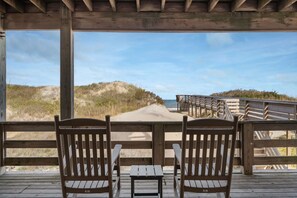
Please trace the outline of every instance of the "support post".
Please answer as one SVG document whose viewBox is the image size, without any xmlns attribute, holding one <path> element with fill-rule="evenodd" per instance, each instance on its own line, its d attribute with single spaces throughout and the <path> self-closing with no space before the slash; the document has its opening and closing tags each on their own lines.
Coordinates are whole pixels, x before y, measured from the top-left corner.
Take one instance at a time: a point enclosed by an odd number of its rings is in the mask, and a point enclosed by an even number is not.
<svg viewBox="0 0 297 198">
<path fill-rule="evenodd" d="M 3 28 L 3 21 L 2 16 L 1 14 L 0 25 L 0 122 L 2 121 L 6 121 L 6 37 L 5 32 Z M 4 173 L 5 172 L 4 161 L 4 143 L 5 133 L 3 125 L 1 125 L 0 128 L 0 175 Z"/>
<path fill-rule="evenodd" d="M 153 127 L 152 137 L 153 145 L 153 153 L 152 151 L 153 157 L 153 164 L 155 165 L 159 165 L 164 166 L 165 162 L 165 140 L 164 128 L 163 124 L 154 124 Z"/>
<path fill-rule="evenodd" d="M 243 166 L 243 170 L 245 175 L 251 175 L 253 174 L 253 170 L 254 152 L 254 133 L 253 124 L 251 123 L 244 123 L 243 128 L 243 135 L 242 146 Z"/>
<path fill-rule="evenodd" d="M 72 14 L 70 10 L 61 2 L 61 18 L 60 41 L 60 109 L 61 119 L 74 118 L 74 57 L 73 53 L 74 51 L 73 42 L 72 19 Z"/>
<path fill-rule="evenodd" d="M 246 120 L 248 120 L 249 114 L 249 102 L 247 101 L 245 101 L 245 105 L 244 118 Z"/>
</svg>

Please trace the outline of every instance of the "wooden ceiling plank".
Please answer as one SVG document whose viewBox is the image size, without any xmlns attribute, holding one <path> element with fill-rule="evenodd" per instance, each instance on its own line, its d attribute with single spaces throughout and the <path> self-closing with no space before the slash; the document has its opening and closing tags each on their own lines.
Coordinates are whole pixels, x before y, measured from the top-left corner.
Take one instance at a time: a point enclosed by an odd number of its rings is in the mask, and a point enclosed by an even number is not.
<svg viewBox="0 0 297 198">
<path fill-rule="evenodd" d="M 140 0 L 136 0 L 136 4 L 137 12 L 140 12 Z"/>
<path fill-rule="evenodd" d="M 23 1 L 13 0 L 3 0 L 3 1 L 15 9 L 19 12 L 23 13 L 24 11 L 24 5 Z"/>
<path fill-rule="evenodd" d="M 74 4 L 73 0 L 62 0 L 62 1 L 67 8 L 71 11 L 74 12 Z"/>
<path fill-rule="evenodd" d="M 2 14 L 6 13 L 6 9 L 5 5 L 3 1 L 0 1 L 0 13 Z"/>
<path fill-rule="evenodd" d="M 190 7 L 192 3 L 192 0 L 186 0 L 185 5 L 185 12 L 188 12 Z"/>
<path fill-rule="evenodd" d="M 282 0 L 279 5 L 279 11 L 282 11 L 289 7 L 296 2 L 297 2 L 297 0 Z"/>
<path fill-rule="evenodd" d="M 219 1 L 220 0 L 209 0 L 208 9 L 209 12 L 211 12 L 215 7 Z"/>
<path fill-rule="evenodd" d="M 273 0 L 258 0 L 258 10 L 259 10 L 263 9 L 266 5 L 272 1 Z"/>
<path fill-rule="evenodd" d="M 44 13 L 46 13 L 46 5 L 45 0 L 28 0 L 33 4 L 40 10 Z"/>
<path fill-rule="evenodd" d="M 93 11 L 93 4 L 92 0 L 83 0 L 84 4 L 85 4 L 89 11 Z"/>
<path fill-rule="evenodd" d="M 109 0 L 111 7 L 114 12 L 116 12 L 116 1 L 114 0 Z"/>
<path fill-rule="evenodd" d="M 166 0 L 161 0 L 161 11 L 163 12 L 165 9 Z"/>
<path fill-rule="evenodd" d="M 232 12 L 237 11 L 246 0 L 234 0 L 232 6 L 232 10 L 231 8 Z"/>
</svg>

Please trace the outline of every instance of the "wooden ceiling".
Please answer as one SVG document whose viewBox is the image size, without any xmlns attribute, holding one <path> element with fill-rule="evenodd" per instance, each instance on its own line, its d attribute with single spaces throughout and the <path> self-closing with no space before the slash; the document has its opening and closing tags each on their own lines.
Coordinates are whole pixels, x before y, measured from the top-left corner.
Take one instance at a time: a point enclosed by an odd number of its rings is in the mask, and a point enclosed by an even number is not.
<svg viewBox="0 0 297 198">
<path fill-rule="evenodd" d="M 0 0 L 0 11 L 3 15 L 4 23 L 4 29 L 59 29 L 60 23 L 60 9 L 61 5 L 65 5 L 72 13 L 73 17 L 73 30 L 116 31 L 220 31 L 287 31 L 297 31 L 297 0 Z"/>
</svg>

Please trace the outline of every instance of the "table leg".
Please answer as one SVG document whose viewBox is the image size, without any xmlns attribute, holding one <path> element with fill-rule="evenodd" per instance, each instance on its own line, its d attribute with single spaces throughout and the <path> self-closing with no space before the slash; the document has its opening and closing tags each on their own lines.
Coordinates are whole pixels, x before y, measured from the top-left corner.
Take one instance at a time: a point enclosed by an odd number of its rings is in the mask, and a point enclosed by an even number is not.
<svg viewBox="0 0 297 198">
<path fill-rule="evenodd" d="M 131 178 L 131 198 L 134 198 L 134 180 L 135 179 Z"/>
<path fill-rule="evenodd" d="M 162 178 L 158 180 L 158 189 L 159 197 L 162 198 L 163 198 L 163 194 L 162 185 Z"/>
</svg>

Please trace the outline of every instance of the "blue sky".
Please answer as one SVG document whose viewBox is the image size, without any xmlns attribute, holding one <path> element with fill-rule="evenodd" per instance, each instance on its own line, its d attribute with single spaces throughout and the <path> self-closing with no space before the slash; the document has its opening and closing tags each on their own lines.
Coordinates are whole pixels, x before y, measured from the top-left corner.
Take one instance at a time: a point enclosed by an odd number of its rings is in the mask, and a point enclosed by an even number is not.
<svg viewBox="0 0 297 198">
<path fill-rule="evenodd" d="M 215 92 L 220 92 L 232 89 L 252 89 L 272 91 L 297 97 L 297 33 L 111 33 L 77 32 L 74 34 L 75 48 L 75 85 L 84 85 L 97 82 L 122 81 L 134 84 L 153 92 L 165 99 L 175 98 L 175 94 L 195 94 L 208 95 Z M 8 31 L 7 36 L 7 83 L 37 86 L 42 85 L 59 85 L 59 54 L 59 32 L 47 31 Z"/>
</svg>

